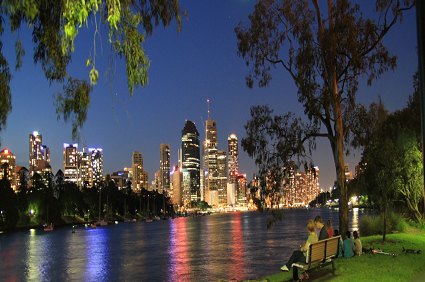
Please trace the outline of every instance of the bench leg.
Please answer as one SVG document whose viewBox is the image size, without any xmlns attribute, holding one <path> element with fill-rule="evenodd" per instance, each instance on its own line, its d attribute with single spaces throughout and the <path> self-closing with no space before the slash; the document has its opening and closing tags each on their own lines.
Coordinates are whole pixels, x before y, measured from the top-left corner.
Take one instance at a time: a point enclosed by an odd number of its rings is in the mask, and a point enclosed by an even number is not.
<svg viewBox="0 0 425 282">
<path fill-rule="evenodd" d="M 298 281 L 298 268 L 297 267 L 293 267 L 293 281 Z"/>
<path fill-rule="evenodd" d="M 334 275 L 335 274 L 334 261 L 333 259 L 332 261 L 332 274 Z"/>
</svg>

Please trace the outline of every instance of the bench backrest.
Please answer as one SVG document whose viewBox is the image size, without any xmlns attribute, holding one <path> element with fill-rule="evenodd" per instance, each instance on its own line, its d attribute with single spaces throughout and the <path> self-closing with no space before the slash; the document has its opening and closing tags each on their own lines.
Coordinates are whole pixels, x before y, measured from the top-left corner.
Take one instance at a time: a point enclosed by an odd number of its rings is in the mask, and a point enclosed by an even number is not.
<svg viewBox="0 0 425 282">
<path fill-rule="evenodd" d="M 306 262 L 309 266 L 313 264 L 319 263 L 328 259 L 333 258 L 338 256 L 340 241 L 341 236 L 337 236 L 331 238 L 319 241 L 309 244 L 307 252 Z"/>
</svg>

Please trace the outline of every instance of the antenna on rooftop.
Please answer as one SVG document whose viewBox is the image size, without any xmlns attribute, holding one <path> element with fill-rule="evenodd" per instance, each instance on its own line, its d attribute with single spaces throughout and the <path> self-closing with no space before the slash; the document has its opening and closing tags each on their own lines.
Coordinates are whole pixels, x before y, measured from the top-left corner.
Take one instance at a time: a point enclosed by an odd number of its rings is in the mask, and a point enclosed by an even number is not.
<svg viewBox="0 0 425 282">
<path fill-rule="evenodd" d="M 209 113 L 210 115 L 209 106 L 209 99 L 207 100 L 208 108 L 208 120 L 211 120 L 210 116 Z"/>
</svg>

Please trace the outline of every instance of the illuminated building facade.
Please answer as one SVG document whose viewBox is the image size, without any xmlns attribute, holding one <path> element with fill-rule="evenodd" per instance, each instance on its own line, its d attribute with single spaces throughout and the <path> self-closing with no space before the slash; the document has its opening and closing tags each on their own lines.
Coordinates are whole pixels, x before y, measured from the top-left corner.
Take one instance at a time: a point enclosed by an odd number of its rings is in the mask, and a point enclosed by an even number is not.
<svg viewBox="0 0 425 282">
<path fill-rule="evenodd" d="M 147 190 L 149 189 L 149 177 L 148 173 L 143 171 L 143 157 L 141 152 L 135 152 L 137 151 L 133 152 L 132 160 L 133 182 L 133 190 L 137 193 L 139 193 L 143 188 Z"/>
<path fill-rule="evenodd" d="M 210 120 L 206 120 L 206 139 L 203 143 L 203 151 L 204 179 L 205 197 L 205 201 L 210 205 L 218 206 L 218 177 L 217 154 L 217 122 L 209 119 Z"/>
<path fill-rule="evenodd" d="M 349 165 L 347 162 L 344 167 L 345 171 L 345 175 L 346 181 L 347 182 L 351 181 L 353 179 L 352 175 L 352 171 L 350 170 L 349 169 Z"/>
<path fill-rule="evenodd" d="M 229 174 L 228 172 L 229 178 L 229 183 L 236 184 L 237 182 L 237 176 L 239 172 L 238 150 L 238 139 L 236 135 L 232 134 L 228 136 L 228 168 Z"/>
<path fill-rule="evenodd" d="M 181 156 L 181 166 L 183 170 L 186 170 L 189 175 L 188 176 L 189 185 L 184 186 L 183 194 L 186 196 L 190 195 L 191 201 L 201 201 L 200 178 L 200 145 L 199 147 L 200 139 L 199 134 L 194 123 L 187 119 L 185 125 L 182 131 L 182 146 L 179 152 L 179 159 Z"/>
<path fill-rule="evenodd" d="M 284 169 L 285 173 L 283 181 L 283 204 L 287 206 L 292 206 L 296 201 L 295 197 L 296 197 L 295 173 L 295 165 L 294 161 L 288 161 L 285 166 Z"/>
<path fill-rule="evenodd" d="M 231 183 L 227 183 L 227 204 L 230 205 L 234 205 L 236 202 L 236 193 L 235 195 L 237 188 L 237 184 Z"/>
<path fill-rule="evenodd" d="M 313 168 L 308 168 L 305 172 L 301 172 L 295 173 L 293 168 L 294 166 L 292 161 L 287 164 L 290 168 L 289 172 L 284 180 L 284 184 L 283 187 L 285 192 L 283 204 L 291 206 L 301 206 L 309 204 L 313 200 L 319 195 L 319 169 L 317 166 Z"/>
<path fill-rule="evenodd" d="M 362 167 L 360 163 L 358 163 L 355 167 L 355 178 L 358 178 L 359 176 L 363 171 Z"/>
<path fill-rule="evenodd" d="M 164 193 L 164 191 L 168 193 L 169 194 L 171 193 L 170 186 L 170 148 L 169 144 L 160 143 L 160 164 L 159 187 L 160 193 Z"/>
<path fill-rule="evenodd" d="M 29 170 L 30 176 L 33 176 L 36 172 L 42 176 L 47 173 L 51 172 L 50 161 L 50 149 L 46 146 L 42 144 L 42 135 L 35 131 L 29 135 Z"/>
<path fill-rule="evenodd" d="M 182 206 L 183 184 L 183 175 L 182 168 L 174 165 L 172 173 L 173 189 L 173 196 L 172 200 L 174 205 L 176 208 L 180 208 Z"/>
<path fill-rule="evenodd" d="M 183 185 L 182 190 L 182 204 L 185 206 L 190 206 L 190 205 L 192 201 L 191 187 L 191 183 L 190 172 L 189 173 L 188 169 L 185 168 L 183 169 L 182 170 L 182 181 Z"/>
<path fill-rule="evenodd" d="M 78 152 L 78 187 L 86 187 L 91 188 L 98 184 L 102 181 L 103 177 L 103 149 L 99 148 L 87 148 L 85 145 L 82 152 Z"/>
<path fill-rule="evenodd" d="M 217 156 L 218 178 L 217 182 L 218 198 L 218 204 L 219 206 L 223 206 L 227 205 L 227 161 L 226 163 L 227 155 L 226 157 L 227 153 L 226 151 L 217 151 Z"/>
<path fill-rule="evenodd" d="M 77 143 L 73 144 L 63 143 L 64 168 L 64 175 L 65 181 L 70 182 L 77 184 L 78 184 L 79 175 L 78 164 L 79 157 L 78 150 L 78 145 Z"/>
<path fill-rule="evenodd" d="M 3 149 L 0 153 L 0 162 L 1 166 L 0 173 L 0 179 L 8 179 L 11 185 L 11 187 L 15 192 L 18 188 L 18 176 L 16 170 L 16 156 L 15 156 L 7 149 Z"/>
<path fill-rule="evenodd" d="M 237 203 L 240 205 L 245 205 L 246 203 L 246 189 L 247 187 L 246 174 L 239 174 L 237 177 L 237 182 L 238 180 L 237 187 L 236 195 L 237 197 Z"/>
<path fill-rule="evenodd" d="M 86 152 L 87 147 L 85 145 L 82 152 L 79 152 L 79 163 L 78 167 L 79 169 L 79 185 L 90 187 L 92 187 L 92 183 L 91 179 L 92 171 L 90 157 L 87 151 Z"/>
<path fill-rule="evenodd" d="M 113 172 L 111 176 L 110 177 L 112 181 L 114 181 L 116 187 L 120 190 L 124 188 L 127 188 L 127 186 L 129 182 L 130 175 L 130 171 L 129 171 L 123 170 L 125 171 L 121 171 Z"/>
<path fill-rule="evenodd" d="M 305 203 L 307 204 L 313 200 L 320 194 L 319 173 L 319 169 L 317 166 L 313 168 L 308 168 L 305 173 L 306 175 L 306 184 L 305 199 Z"/>
<path fill-rule="evenodd" d="M 88 150 L 90 158 L 90 166 L 92 186 L 95 186 L 96 184 L 100 184 L 103 178 L 103 149 L 99 148 L 89 148 Z"/>
</svg>

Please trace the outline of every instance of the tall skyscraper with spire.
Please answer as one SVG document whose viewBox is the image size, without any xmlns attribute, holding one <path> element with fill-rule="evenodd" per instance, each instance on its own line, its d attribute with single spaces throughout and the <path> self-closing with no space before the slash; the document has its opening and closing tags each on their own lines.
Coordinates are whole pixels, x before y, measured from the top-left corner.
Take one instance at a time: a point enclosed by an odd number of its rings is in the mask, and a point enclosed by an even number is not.
<svg viewBox="0 0 425 282">
<path fill-rule="evenodd" d="M 237 184 L 237 179 L 239 172 L 238 148 L 238 139 L 236 135 L 232 134 L 228 136 L 228 173 L 229 183 L 232 184 Z"/>
<path fill-rule="evenodd" d="M 205 201 L 211 205 L 215 205 L 218 206 L 218 176 L 217 153 L 217 123 L 215 120 L 211 120 L 210 116 L 209 107 L 209 100 L 207 100 L 208 104 L 208 120 L 206 120 L 206 138 L 203 144 L 203 151 L 204 179 L 205 197 Z"/>
<path fill-rule="evenodd" d="M 164 193 L 164 191 L 168 193 L 170 192 L 170 148 L 169 144 L 161 143 L 160 146 L 160 168 L 159 183 L 159 187 L 160 193 Z"/>
<path fill-rule="evenodd" d="M 190 201 L 201 201 L 200 180 L 200 148 L 199 144 L 200 140 L 199 134 L 194 123 L 187 119 L 185 125 L 182 131 L 182 146 L 179 155 L 181 154 L 182 172 L 189 175 L 184 175 L 183 178 L 189 181 L 184 182 L 182 192 L 183 197 L 183 201 L 186 205 L 190 196 Z"/>
</svg>

